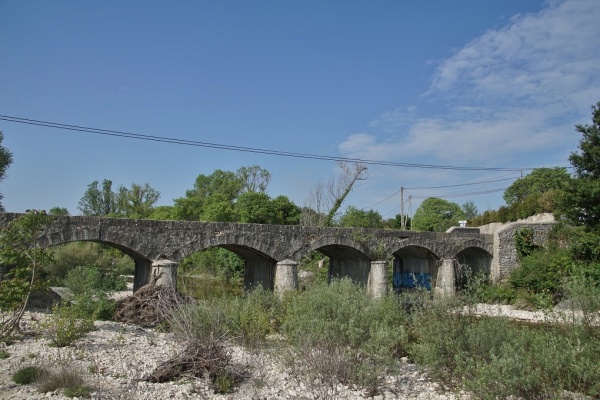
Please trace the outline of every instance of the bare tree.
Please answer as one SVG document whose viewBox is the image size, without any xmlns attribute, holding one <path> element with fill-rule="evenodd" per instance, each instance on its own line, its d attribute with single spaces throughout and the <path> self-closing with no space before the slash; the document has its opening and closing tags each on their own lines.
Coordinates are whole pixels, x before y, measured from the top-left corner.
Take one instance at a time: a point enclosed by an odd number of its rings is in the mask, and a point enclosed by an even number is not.
<svg viewBox="0 0 600 400">
<path fill-rule="evenodd" d="M 325 187 L 323 182 L 318 182 L 313 190 L 309 193 L 309 197 L 305 200 L 305 205 L 302 210 L 301 220 L 301 224 L 307 226 L 318 226 L 322 224 L 326 216 L 327 205 L 324 196 Z"/>
<path fill-rule="evenodd" d="M 368 179 L 366 165 L 362 163 L 352 163 L 341 161 L 336 163 L 343 171 L 337 179 L 333 178 L 325 185 L 321 182 L 317 183 L 314 190 L 310 193 L 307 206 L 303 212 L 302 224 L 311 225 L 331 226 L 335 215 L 338 212 L 347 196 L 351 191 L 356 181 Z M 313 210 L 310 214 L 306 210 Z"/>
</svg>

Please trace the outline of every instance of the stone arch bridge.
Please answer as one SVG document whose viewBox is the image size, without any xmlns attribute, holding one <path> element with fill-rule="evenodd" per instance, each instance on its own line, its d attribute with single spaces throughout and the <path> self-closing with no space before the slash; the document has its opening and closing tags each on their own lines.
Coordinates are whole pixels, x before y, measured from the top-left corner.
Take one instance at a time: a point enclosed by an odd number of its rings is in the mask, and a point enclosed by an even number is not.
<svg viewBox="0 0 600 400">
<path fill-rule="evenodd" d="M 297 287 L 297 263 L 303 257 L 317 250 L 329 257 L 329 277 L 349 277 L 358 282 L 365 284 L 373 296 L 379 296 L 387 290 L 388 265 L 394 269 L 394 280 L 401 276 L 426 274 L 430 277 L 432 287 L 441 292 L 453 293 L 458 265 L 465 265 L 489 273 L 494 280 L 502 278 L 498 273 L 512 268 L 498 262 L 498 249 L 503 248 L 498 235 L 480 234 L 477 228 L 457 228 L 448 233 L 443 233 L 350 228 L 332 228 L 291 225 L 276 225 L 206 222 L 142 220 L 73 216 L 56 216 L 36 241 L 39 246 L 46 247 L 77 241 L 89 241 L 108 245 L 121 250 L 135 261 L 134 290 L 146 284 L 153 274 L 167 273 L 174 277 L 177 265 L 182 259 L 196 252 L 216 246 L 230 250 L 245 260 L 244 283 L 246 287 L 260 286 L 281 291 Z M 4 213 L 0 215 L 0 227 L 20 215 Z M 511 247 L 510 243 L 504 243 L 504 247 Z M 512 241 L 512 236 L 504 241 Z"/>
</svg>

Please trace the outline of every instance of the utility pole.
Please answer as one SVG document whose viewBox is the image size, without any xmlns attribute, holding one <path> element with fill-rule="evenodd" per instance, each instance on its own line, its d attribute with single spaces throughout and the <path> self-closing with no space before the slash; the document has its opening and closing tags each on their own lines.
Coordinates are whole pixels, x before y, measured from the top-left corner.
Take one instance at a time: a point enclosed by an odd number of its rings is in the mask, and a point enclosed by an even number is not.
<svg viewBox="0 0 600 400">
<path fill-rule="evenodd" d="M 404 210 L 404 189 L 402 186 L 400 191 L 401 195 L 401 230 L 405 230 L 406 228 L 406 220 Z"/>
</svg>

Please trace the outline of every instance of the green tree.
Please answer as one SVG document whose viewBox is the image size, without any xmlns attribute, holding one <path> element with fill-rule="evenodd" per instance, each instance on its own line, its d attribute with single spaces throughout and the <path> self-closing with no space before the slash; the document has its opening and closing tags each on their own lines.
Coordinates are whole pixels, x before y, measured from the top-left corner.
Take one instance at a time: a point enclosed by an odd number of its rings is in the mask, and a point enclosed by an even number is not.
<svg viewBox="0 0 600 400">
<path fill-rule="evenodd" d="M 560 206 L 560 199 L 564 196 L 564 192 L 570 184 L 571 178 L 565 167 L 556 167 L 554 168 L 541 168 L 535 169 L 528 175 L 516 181 L 509 187 L 505 191 L 503 197 L 507 205 L 504 209 L 499 210 L 502 222 L 525 218 L 540 213 L 557 211 Z"/>
<path fill-rule="evenodd" d="M 210 175 L 206 175 L 200 174 L 196 179 L 193 188 L 186 191 L 185 197 L 175 199 L 174 209 L 177 219 L 203 221 L 221 221 L 213 218 L 219 218 L 223 215 L 232 216 L 229 211 L 233 210 L 233 206 L 235 201 L 241 192 L 243 187 L 243 183 L 233 172 L 229 171 L 216 170 Z M 209 207 L 212 203 L 216 204 L 218 210 L 226 210 L 226 212 L 215 212 L 215 207 Z M 211 208 L 210 212 L 206 211 Z"/>
<path fill-rule="evenodd" d="M 51 262 L 50 258 L 46 250 L 39 247 L 35 243 L 42 229 L 51 222 L 51 217 L 44 212 L 31 211 L 11 221 L 0 229 L 0 265 L 11 268 L 0 281 L 0 308 L 1 314 L 0 339 L 10 335 L 17 326 L 23 314 L 30 295 L 34 290 L 41 289 L 45 284 L 40 278 L 40 269 L 42 265 Z"/>
<path fill-rule="evenodd" d="M 257 165 L 249 167 L 242 167 L 238 170 L 236 175 L 242 184 L 241 192 L 252 192 L 265 193 L 268 186 L 272 178 L 270 172 Z"/>
<path fill-rule="evenodd" d="M 346 209 L 345 213 L 340 217 L 339 222 L 340 226 L 345 227 L 372 228 L 383 228 L 383 223 L 382 216 L 378 212 L 371 210 L 366 211 L 350 205 Z"/>
<path fill-rule="evenodd" d="M 464 212 L 458 204 L 438 198 L 431 197 L 424 200 L 414 214 L 412 224 L 413 229 L 424 231 L 430 231 L 443 232 L 452 226 L 457 225 L 458 221 L 465 218 Z"/>
<path fill-rule="evenodd" d="M 4 137 L 2 131 L 0 131 L 0 182 L 5 178 L 6 171 L 11 164 L 13 160 L 11 152 L 1 145 Z M 0 212 L 4 211 L 4 206 L 0 203 Z M 0 192 L 0 200 L 4 197 Z"/>
<path fill-rule="evenodd" d="M 94 181 L 88 185 L 88 188 L 79 202 L 78 208 L 84 216 L 105 216 L 116 213 L 117 211 L 115 195 L 112 189 L 112 181 L 104 179 L 102 183 L 102 188 L 98 187 L 99 183 L 98 181 Z"/>
<path fill-rule="evenodd" d="M 583 135 L 579 144 L 579 152 L 571 153 L 569 160 L 575 169 L 576 176 L 569 189 L 564 204 L 568 218 L 578 224 L 584 225 L 593 230 L 600 231 L 600 101 L 592 107 L 592 125 L 576 125 L 576 130 Z"/>
<path fill-rule="evenodd" d="M 271 175 L 267 170 L 256 165 L 249 167 L 242 167 L 235 173 L 228 171 L 216 170 L 210 175 L 200 174 L 196 179 L 193 188 L 186 191 L 185 197 L 175 199 L 174 211 L 175 219 L 205 221 L 237 221 L 240 217 L 236 210 L 239 198 L 242 194 L 249 193 L 266 194 L 266 190 L 271 180 Z M 244 219 L 252 219 L 263 220 L 264 216 L 250 217 L 245 215 Z M 242 206 L 247 207 L 246 200 L 242 200 Z"/>
<path fill-rule="evenodd" d="M 250 192 L 244 192 L 238 198 L 235 207 L 236 214 L 239 216 L 239 222 L 248 223 L 272 223 L 275 215 L 270 197 L 266 193 Z"/>
<path fill-rule="evenodd" d="M 295 225 L 299 224 L 302 213 L 301 209 L 295 204 L 286 196 L 281 195 L 271 200 L 272 204 L 274 215 L 272 223 L 284 225 Z"/>
<path fill-rule="evenodd" d="M 131 188 L 127 190 L 124 186 L 120 186 L 118 191 L 115 196 L 116 210 L 118 214 L 131 218 L 136 218 L 140 219 L 147 218 L 151 215 L 154 205 L 160 197 L 160 192 L 154 189 L 147 182 L 142 186 L 138 184 L 132 183 Z"/>
<path fill-rule="evenodd" d="M 471 219 L 477 216 L 478 215 L 478 211 L 477 207 L 473 201 L 467 201 L 469 202 L 465 202 L 462 206 L 462 209 L 464 214 L 467 219 Z"/>
<path fill-rule="evenodd" d="M 535 169 L 529 174 L 522 178 L 517 180 L 505 190 L 503 197 L 508 206 L 521 202 L 530 197 L 535 197 L 552 190 L 564 190 L 567 186 L 571 178 L 565 167 L 555 167 L 553 168 L 539 168 Z"/>
<path fill-rule="evenodd" d="M 58 216 L 66 216 L 70 215 L 69 210 L 68 212 L 67 208 L 61 207 L 53 207 L 49 210 L 49 214 L 51 215 Z"/>
<path fill-rule="evenodd" d="M 153 208 L 151 213 L 148 217 L 148 219 L 159 220 L 175 220 L 176 218 L 174 208 L 173 206 L 158 206 Z"/>
</svg>

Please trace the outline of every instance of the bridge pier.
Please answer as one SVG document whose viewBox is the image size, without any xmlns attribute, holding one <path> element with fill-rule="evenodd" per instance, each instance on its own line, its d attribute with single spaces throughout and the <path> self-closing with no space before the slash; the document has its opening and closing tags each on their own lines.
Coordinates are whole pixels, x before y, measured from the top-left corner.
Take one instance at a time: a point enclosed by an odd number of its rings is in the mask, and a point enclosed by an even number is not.
<svg viewBox="0 0 600 400">
<path fill-rule="evenodd" d="M 451 258 L 441 259 L 441 264 L 439 267 L 435 284 L 434 295 L 440 298 L 449 298 L 454 297 L 456 288 L 455 275 L 455 259 Z"/>
<path fill-rule="evenodd" d="M 373 298 L 380 298 L 385 296 L 387 292 L 387 272 L 386 274 L 387 261 L 383 260 L 379 260 L 375 261 L 371 261 L 371 266 L 368 278 L 367 288 L 369 296 Z"/>
<path fill-rule="evenodd" d="M 298 263 L 292 260 L 286 259 L 281 261 L 276 264 L 274 284 L 274 290 L 279 296 L 283 296 L 283 293 L 287 291 L 298 289 L 298 285 L 297 268 Z"/>
<path fill-rule="evenodd" d="M 177 283 L 177 269 L 178 263 L 174 262 L 170 260 L 157 260 L 152 263 L 151 279 L 155 282 L 156 285 L 168 286 L 171 287 L 176 288 Z"/>
</svg>

